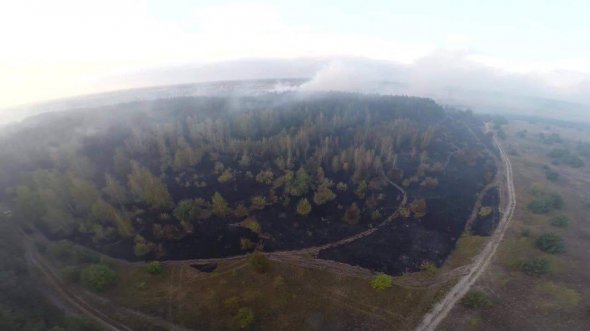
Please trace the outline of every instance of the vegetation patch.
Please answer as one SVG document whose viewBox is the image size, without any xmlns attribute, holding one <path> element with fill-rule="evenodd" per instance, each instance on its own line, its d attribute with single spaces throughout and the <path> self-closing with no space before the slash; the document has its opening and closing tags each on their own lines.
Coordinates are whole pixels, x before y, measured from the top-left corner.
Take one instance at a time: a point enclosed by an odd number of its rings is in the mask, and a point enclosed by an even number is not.
<svg viewBox="0 0 590 331">
<path fill-rule="evenodd" d="M 565 250 L 563 239 L 558 235 L 553 233 L 545 233 L 540 236 L 535 242 L 535 246 L 542 251 L 551 254 L 556 254 L 563 253 Z"/>
<path fill-rule="evenodd" d="M 488 296 L 485 292 L 478 290 L 472 290 L 464 296 L 461 300 L 461 304 L 466 307 L 474 309 L 485 308 L 491 307 L 492 303 Z"/>
<path fill-rule="evenodd" d="M 393 285 L 393 277 L 389 275 L 385 274 L 377 274 L 370 282 L 371 287 L 377 290 L 384 290 L 392 287 Z"/>
<path fill-rule="evenodd" d="M 97 264 L 86 267 L 81 271 L 80 278 L 81 281 L 85 286 L 98 292 L 102 292 L 110 288 L 115 284 L 117 279 L 115 271 L 114 271 L 107 266 L 103 264 Z"/>
<path fill-rule="evenodd" d="M 551 266 L 549 260 L 542 258 L 534 258 L 523 261 L 521 261 L 520 265 L 520 269 L 526 274 L 530 276 L 539 277 L 546 274 L 550 271 Z"/>
</svg>

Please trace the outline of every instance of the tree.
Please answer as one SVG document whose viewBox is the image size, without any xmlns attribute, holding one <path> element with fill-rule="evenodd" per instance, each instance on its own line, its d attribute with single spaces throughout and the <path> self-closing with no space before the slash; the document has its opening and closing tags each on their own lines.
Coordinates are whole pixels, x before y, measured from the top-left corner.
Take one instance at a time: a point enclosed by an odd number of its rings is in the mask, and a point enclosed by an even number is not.
<svg viewBox="0 0 590 331">
<path fill-rule="evenodd" d="M 257 234 L 261 233 L 262 229 L 261 226 L 256 219 L 257 218 L 252 217 L 248 217 L 243 221 L 240 224 L 241 227 L 246 228 Z"/>
<path fill-rule="evenodd" d="M 226 168 L 218 178 L 218 182 L 224 184 L 222 183 L 227 183 L 231 182 L 234 178 L 234 174 L 231 168 Z"/>
<path fill-rule="evenodd" d="M 547 253 L 552 254 L 556 254 L 561 253 L 565 251 L 564 243 L 562 238 L 556 234 L 552 233 L 545 233 L 540 236 L 535 242 L 536 247 L 541 250 Z"/>
<path fill-rule="evenodd" d="M 256 176 L 256 182 L 263 184 L 269 185 L 272 184 L 273 178 L 273 172 L 270 170 L 266 170 L 262 171 L 262 169 Z"/>
<path fill-rule="evenodd" d="M 425 199 L 416 199 L 409 205 L 409 209 L 413 212 L 415 217 L 418 218 L 424 217 L 426 215 L 427 209 L 426 203 Z"/>
<path fill-rule="evenodd" d="M 38 193 L 32 190 L 25 186 L 21 185 L 16 188 L 16 215 L 22 220 L 26 222 L 35 222 L 39 220 L 45 213 L 45 208 L 42 202 L 41 198 Z"/>
<path fill-rule="evenodd" d="M 372 279 L 371 279 L 370 283 L 371 287 L 377 290 L 381 291 L 392 287 L 393 285 L 393 277 L 389 275 L 385 274 L 378 274 Z"/>
<path fill-rule="evenodd" d="M 255 210 L 261 210 L 265 208 L 266 206 L 266 201 L 265 197 L 257 195 L 252 198 L 251 208 Z"/>
<path fill-rule="evenodd" d="M 139 234 L 135 236 L 134 241 L 135 245 L 134 246 L 134 254 L 138 257 L 143 257 L 151 253 L 156 249 L 156 245 L 153 243 L 146 240 L 146 239 Z"/>
<path fill-rule="evenodd" d="M 106 183 L 103 191 L 110 202 L 115 204 L 122 205 L 128 202 L 128 194 L 124 186 L 119 183 L 116 179 L 111 176 L 107 174 L 105 177 L 105 181 Z"/>
<path fill-rule="evenodd" d="M 103 264 L 98 264 L 94 265 L 91 265 L 83 269 L 81 273 L 80 278 L 83 284 L 88 287 L 96 291 L 101 292 L 113 286 L 116 282 L 116 273 L 107 266 Z"/>
<path fill-rule="evenodd" d="M 368 186 L 366 181 L 364 180 L 362 180 L 358 185 L 355 191 L 355 193 L 359 199 L 364 199 L 365 197 L 366 191 Z"/>
<path fill-rule="evenodd" d="M 307 216 L 311 211 L 311 205 L 307 199 L 305 198 L 304 198 L 300 200 L 297 205 L 297 213 L 303 216 Z"/>
<path fill-rule="evenodd" d="M 292 180 L 290 180 L 289 186 L 291 195 L 296 196 L 301 196 L 308 192 L 311 180 L 309 176 L 303 167 L 300 167 L 295 176 Z"/>
<path fill-rule="evenodd" d="M 184 199 L 186 200 L 181 200 L 177 205 L 173 212 L 173 214 L 176 218 L 182 222 L 190 222 L 193 215 L 193 201 L 189 199 Z"/>
<path fill-rule="evenodd" d="M 228 205 L 224 198 L 223 198 L 219 192 L 215 192 L 212 197 L 212 213 L 218 217 L 224 217 L 228 214 L 229 210 Z"/>
<path fill-rule="evenodd" d="M 361 212 L 359 208 L 356 203 L 353 202 L 351 205 L 345 212 L 343 219 L 346 223 L 353 225 L 358 223 L 360 219 L 360 216 Z"/>
<path fill-rule="evenodd" d="M 140 166 L 136 162 L 132 162 L 132 171 L 128 178 L 128 183 L 131 193 L 140 200 L 148 204 L 152 209 L 163 209 L 172 207 L 173 205 L 172 199 L 165 185 L 160 178 L 153 176 L 149 170 Z"/>
<path fill-rule="evenodd" d="M 336 198 L 336 194 L 330 189 L 326 182 L 323 182 L 318 188 L 314 195 L 314 203 L 317 205 L 322 205 L 326 203 L 335 199 Z"/>
</svg>

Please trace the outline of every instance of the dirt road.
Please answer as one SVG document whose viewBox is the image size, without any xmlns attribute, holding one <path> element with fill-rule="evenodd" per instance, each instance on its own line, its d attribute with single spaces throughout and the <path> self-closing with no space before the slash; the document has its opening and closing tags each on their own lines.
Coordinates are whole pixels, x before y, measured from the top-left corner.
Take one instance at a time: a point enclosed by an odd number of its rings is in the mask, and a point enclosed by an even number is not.
<svg viewBox="0 0 590 331">
<path fill-rule="evenodd" d="M 469 268 L 469 272 L 458 281 L 456 285 L 452 288 L 442 300 L 436 304 L 428 314 L 426 314 L 421 323 L 416 329 L 416 331 L 430 331 L 435 330 L 444 319 L 454 306 L 469 290 L 483 272 L 493 257 L 499 245 L 502 240 L 511 220 L 516 204 L 515 193 L 510 160 L 496 136 L 494 136 L 494 143 L 500 151 L 500 155 L 504 165 L 506 176 L 506 190 L 508 197 L 508 201 L 499 224 L 495 232 L 484 248 L 474 259 Z"/>
</svg>

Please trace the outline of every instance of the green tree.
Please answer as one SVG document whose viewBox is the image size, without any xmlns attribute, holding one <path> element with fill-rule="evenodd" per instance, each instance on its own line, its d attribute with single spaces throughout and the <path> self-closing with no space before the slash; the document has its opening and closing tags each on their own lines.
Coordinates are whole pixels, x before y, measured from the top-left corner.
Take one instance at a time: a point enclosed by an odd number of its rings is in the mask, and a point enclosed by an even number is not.
<svg viewBox="0 0 590 331">
<path fill-rule="evenodd" d="M 95 265 L 91 265 L 83 269 L 81 273 L 80 278 L 83 284 L 88 287 L 96 291 L 101 292 L 113 286 L 116 282 L 116 273 L 111 269 L 107 266 L 103 264 L 97 264 Z"/>
<path fill-rule="evenodd" d="M 215 192 L 212 197 L 212 210 L 213 214 L 219 217 L 224 217 L 228 214 L 229 210 L 228 205 L 224 198 L 223 198 L 219 192 Z"/>
<path fill-rule="evenodd" d="M 134 241 L 135 245 L 134 246 L 134 254 L 138 257 L 143 257 L 153 252 L 156 248 L 155 244 L 146 240 L 146 239 L 139 234 L 135 236 Z"/>
<path fill-rule="evenodd" d="M 297 213 L 303 216 L 307 216 L 311 211 L 311 205 L 307 199 L 305 198 L 304 198 L 300 200 L 297 205 Z"/>
<path fill-rule="evenodd" d="M 105 186 L 103 190 L 108 200 L 112 203 L 120 205 L 123 205 L 128 202 L 128 194 L 124 186 L 119 183 L 116 179 L 111 176 L 107 174 L 105 177 L 105 182 L 106 182 Z"/>
<path fill-rule="evenodd" d="M 266 206 L 266 201 L 265 197 L 257 195 L 252 198 L 251 207 L 252 209 L 257 210 L 261 210 L 265 208 Z"/>
<path fill-rule="evenodd" d="M 270 170 L 266 170 L 262 171 L 262 169 L 256 176 L 256 182 L 268 185 L 272 184 L 273 178 L 274 176 L 272 171 Z"/>
<path fill-rule="evenodd" d="M 138 165 L 137 163 L 133 162 L 132 165 L 132 171 L 128 178 L 128 182 L 129 188 L 132 194 L 155 209 L 160 209 L 171 208 L 173 205 L 172 199 L 165 185 L 160 178 L 153 176 L 149 170 Z"/>
<path fill-rule="evenodd" d="M 190 222 L 192 218 L 193 214 L 193 201 L 189 199 L 184 199 L 186 200 L 181 200 L 177 205 L 173 212 L 173 214 L 176 218 L 182 222 Z"/>
<path fill-rule="evenodd" d="M 318 188 L 314 195 L 314 203 L 317 205 L 322 205 L 326 203 L 335 199 L 336 195 L 329 187 L 324 181 Z"/>
</svg>

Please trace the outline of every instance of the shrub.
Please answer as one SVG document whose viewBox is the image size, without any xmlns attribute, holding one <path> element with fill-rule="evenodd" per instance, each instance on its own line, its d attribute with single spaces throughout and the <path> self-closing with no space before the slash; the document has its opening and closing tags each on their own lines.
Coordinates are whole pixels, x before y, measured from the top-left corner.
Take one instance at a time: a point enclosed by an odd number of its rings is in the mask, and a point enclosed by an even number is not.
<svg viewBox="0 0 590 331">
<path fill-rule="evenodd" d="M 493 209 L 491 207 L 487 206 L 482 206 L 479 211 L 478 213 L 479 217 L 484 218 L 490 215 L 491 214 Z"/>
<path fill-rule="evenodd" d="M 476 309 L 479 308 L 484 308 L 491 307 L 492 303 L 487 294 L 483 291 L 473 290 L 463 297 L 460 303 L 466 307 Z"/>
<path fill-rule="evenodd" d="M 551 225 L 562 228 L 565 228 L 569 226 L 570 220 L 567 216 L 563 215 L 556 215 L 558 216 L 554 216 L 551 220 Z"/>
<path fill-rule="evenodd" d="M 542 235 L 536 240 L 535 244 L 537 248 L 547 253 L 552 254 L 556 254 L 561 253 L 565 251 L 563 240 L 561 237 L 556 234 L 552 233 L 547 233 Z"/>
<path fill-rule="evenodd" d="M 241 329 L 245 329 L 253 324 L 255 320 L 255 316 L 253 310 L 249 308 L 239 308 L 237 315 L 236 313 L 235 319 Z"/>
<path fill-rule="evenodd" d="M 371 287 L 377 290 L 384 290 L 392 287 L 393 285 L 393 277 L 389 275 L 385 274 L 377 274 L 370 282 Z"/>
<path fill-rule="evenodd" d="M 542 195 L 536 198 L 527 205 L 527 208 L 534 213 L 539 214 L 547 213 L 553 210 L 563 208 L 564 204 L 563 198 L 557 193 L 552 193 L 547 195 Z"/>
<path fill-rule="evenodd" d="M 534 258 L 520 263 L 520 268 L 526 275 L 538 277 L 543 275 L 550 271 L 550 263 L 547 259 L 541 258 Z"/>
<path fill-rule="evenodd" d="M 372 220 L 376 220 L 380 219 L 382 215 L 381 214 L 379 211 L 380 210 L 374 210 L 371 214 L 371 218 Z"/>
<path fill-rule="evenodd" d="M 146 264 L 146 271 L 150 274 L 155 275 L 160 274 L 162 273 L 164 269 L 162 263 L 159 261 L 152 261 Z"/>
<path fill-rule="evenodd" d="M 270 270 L 270 264 L 269 260 L 261 253 L 257 252 L 252 254 L 248 257 L 248 262 L 250 266 L 251 266 L 253 270 L 259 273 L 265 273 Z"/>
<path fill-rule="evenodd" d="M 107 266 L 102 264 L 94 264 L 96 265 L 91 265 L 83 269 L 81 273 L 80 278 L 83 284 L 88 287 L 96 291 L 102 292 L 114 285 L 116 281 L 116 273 L 111 269 Z"/>
<path fill-rule="evenodd" d="M 420 270 L 426 273 L 427 275 L 432 276 L 436 275 L 437 274 L 439 269 L 437 268 L 436 264 L 430 261 L 424 261 L 420 266 Z"/>
</svg>

